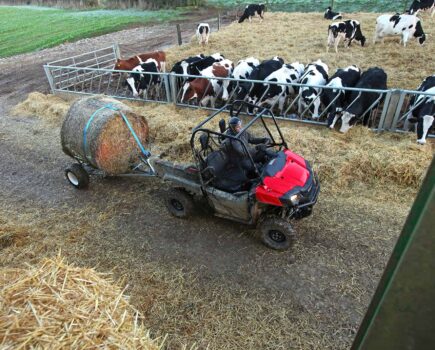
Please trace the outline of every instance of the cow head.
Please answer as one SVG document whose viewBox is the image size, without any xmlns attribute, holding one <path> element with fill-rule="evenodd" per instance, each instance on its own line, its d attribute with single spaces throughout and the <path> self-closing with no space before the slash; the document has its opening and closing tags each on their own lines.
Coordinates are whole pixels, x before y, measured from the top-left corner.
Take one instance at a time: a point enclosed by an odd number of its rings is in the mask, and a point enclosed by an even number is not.
<svg viewBox="0 0 435 350">
<path fill-rule="evenodd" d="M 129 77 L 126 79 L 126 83 L 128 88 L 132 92 L 134 97 L 138 97 L 141 92 L 142 92 L 140 89 L 141 81 L 143 78 L 143 74 L 144 70 L 141 65 L 139 65 L 134 68 L 131 70 L 135 73 L 130 73 Z"/>
<path fill-rule="evenodd" d="M 338 120 L 338 117 L 336 117 L 336 113 L 334 112 L 330 112 L 329 114 L 328 112 L 327 122 L 327 126 L 331 129 L 333 129 L 337 120 Z"/>
<path fill-rule="evenodd" d="M 121 60 L 119 59 L 117 59 L 115 63 L 114 69 L 117 70 L 122 70 Z"/>
<path fill-rule="evenodd" d="M 352 127 L 354 126 L 357 121 L 356 115 L 345 111 L 342 115 L 341 120 L 342 118 L 342 122 L 341 127 L 339 131 L 342 133 L 346 133 Z"/>
<path fill-rule="evenodd" d="M 302 106 L 303 104 L 305 110 L 309 105 L 309 110 L 312 114 L 312 117 L 315 119 L 319 118 L 319 115 L 320 101 L 318 92 L 313 88 L 312 87 L 308 87 L 302 91 L 301 100 L 302 98 Z"/>
<path fill-rule="evenodd" d="M 418 38 L 418 41 L 420 45 L 424 45 L 422 44 L 424 43 L 426 39 L 426 35 L 424 34 Z"/>
<path fill-rule="evenodd" d="M 194 90 L 192 87 L 190 82 L 186 82 L 183 87 L 183 92 L 181 100 L 182 104 L 183 103 L 187 102 L 193 99 L 198 97 L 198 95 Z"/>
<path fill-rule="evenodd" d="M 430 129 L 434 125 L 435 105 L 435 97 L 428 99 L 423 105 L 418 114 L 417 129 L 417 138 L 418 136 L 417 142 L 420 144 L 425 144 L 427 135 Z"/>
<path fill-rule="evenodd" d="M 422 27 L 421 22 L 422 21 L 418 20 L 416 25 L 416 29 L 414 33 L 414 37 L 417 38 L 420 45 L 422 46 L 426 39 L 426 37 L 425 32 L 424 34 Z"/>
<path fill-rule="evenodd" d="M 130 74 L 130 75 L 126 80 L 126 84 L 129 90 L 133 93 L 133 97 L 137 97 L 139 96 L 139 92 L 140 78 L 138 75 L 139 74 Z"/>
</svg>

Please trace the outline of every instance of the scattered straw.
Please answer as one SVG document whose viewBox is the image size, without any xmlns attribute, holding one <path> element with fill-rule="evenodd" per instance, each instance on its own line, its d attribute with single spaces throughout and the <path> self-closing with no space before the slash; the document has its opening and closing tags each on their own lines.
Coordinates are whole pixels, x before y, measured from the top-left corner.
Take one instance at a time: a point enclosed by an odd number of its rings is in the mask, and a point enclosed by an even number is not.
<svg viewBox="0 0 435 350">
<path fill-rule="evenodd" d="M 61 98 L 54 95 L 47 95 L 37 92 L 33 92 L 28 95 L 26 100 L 20 103 L 13 108 L 12 112 L 14 115 L 27 116 L 37 116 L 49 123 L 56 124 L 63 119 L 69 109 L 70 103 L 66 101 Z"/>
<path fill-rule="evenodd" d="M 279 123 L 290 148 L 311 162 L 318 173 L 323 183 L 333 187 L 338 191 L 349 186 L 356 180 L 370 185 L 377 184 L 418 188 L 425 174 L 433 154 L 434 147 L 431 142 L 423 146 L 415 144 L 415 134 L 375 133 L 369 129 L 361 126 L 353 128 L 345 135 L 325 128 L 302 125 L 281 121 Z M 211 112 L 207 111 L 176 107 L 172 105 L 127 103 L 136 114 L 145 117 L 149 125 L 149 133 L 151 153 L 176 162 L 193 162 L 190 145 L 191 130 Z M 42 95 L 37 98 L 49 101 L 54 97 L 50 95 Z M 34 112 L 42 118 L 45 114 L 43 109 Z M 35 95 L 30 94 L 27 101 L 30 105 Z M 213 125 L 217 131 L 217 125 Z"/>
<path fill-rule="evenodd" d="M 370 67 L 377 66 L 381 67 L 388 73 L 388 86 L 392 88 L 400 88 L 413 89 L 417 88 L 425 77 L 434 74 L 432 65 L 426 63 L 433 61 L 433 54 L 435 50 L 435 26 L 431 24 L 430 16 L 423 16 L 422 25 L 428 37 L 423 48 L 414 40 L 410 40 L 406 48 L 399 44 L 400 37 L 386 38 L 384 44 L 372 42 L 376 21 L 379 14 L 373 13 L 355 13 L 345 14 L 345 19 L 354 19 L 360 21 L 362 31 L 366 38 L 366 45 L 362 48 L 358 42 L 353 42 L 351 47 L 347 49 L 340 43 L 338 55 L 333 48 L 326 54 L 327 30 L 328 26 L 331 22 L 323 18 L 323 13 L 273 13 L 267 12 L 262 23 L 255 19 L 251 24 L 247 21 L 241 24 L 234 22 L 219 31 L 211 33 L 209 44 L 205 48 L 201 48 L 193 36 L 189 44 L 172 48 L 167 51 L 168 67 L 183 58 L 201 53 L 208 54 L 219 52 L 235 62 L 243 58 L 254 56 L 261 60 L 270 58 L 277 55 L 289 62 L 299 61 L 306 64 L 319 58 L 328 64 L 331 76 L 337 68 L 355 64 L 364 70 Z"/>
<path fill-rule="evenodd" d="M 109 279 L 93 270 L 69 266 L 59 256 L 54 259 L 45 259 L 37 266 L 30 266 L 26 269 L 1 269 L 0 274 L 0 349 L 31 348 L 49 348 L 53 349 L 109 347 L 115 349 L 147 349 L 151 350 L 160 348 L 155 341 L 150 338 L 149 334 L 137 320 L 137 313 L 130 305 L 123 291 Z"/>
</svg>

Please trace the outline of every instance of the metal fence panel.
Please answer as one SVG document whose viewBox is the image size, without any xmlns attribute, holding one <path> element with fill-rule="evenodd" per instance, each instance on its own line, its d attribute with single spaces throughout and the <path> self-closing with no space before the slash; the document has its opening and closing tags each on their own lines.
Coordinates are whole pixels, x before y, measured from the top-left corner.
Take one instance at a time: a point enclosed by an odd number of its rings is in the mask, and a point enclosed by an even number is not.
<svg viewBox="0 0 435 350">
<path fill-rule="evenodd" d="M 55 61 L 48 63 L 44 67 L 52 92 L 72 93 L 76 94 L 89 95 L 104 94 L 115 98 L 164 103 L 171 103 L 170 83 L 167 74 L 161 73 L 146 73 L 158 76 L 158 83 L 153 85 L 147 90 L 145 95 L 134 97 L 128 88 L 126 81 L 129 71 L 124 71 L 114 70 L 115 62 L 120 56 L 118 44 L 113 46 Z"/>
<path fill-rule="evenodd" d="M 427 100 L 423 96 L 435 97 L 435 95 L 419 91 L 405 90 L 400 90 L 400 96 L 396 107 L 396 111 L 391 125 L 390 130 L 396 132 L 406 132 L 411 131 L 415 132 L 417 125 L 408 122 L 407 120 L 411 115 L 413 110 L 414 110 L 419 106 Z M 435 138 L 435 125 L 433 125 L 426 137 Z M 415 104 L 411 104 L 410 101 L 414 97 Z M 422 98 L 419 99 L 420 95 Z"/>
<path fill-rule="evenodd" d="M 129 71 L 113 70 L 116 61 L 120 56 L 119 48 L 116 44 L 112 46 L 54 61 L 43 66 L 52 92 L 72 93 L 86 95 L 104 94 L 115 98 L 162 103 L 173 103 L 179 106 L 217 110 L 221 108 L 226 104 L 240 98 L 241 87 L 248 95 L 255 89 L 260 91 L 254 102 L 261 106 L 267 106 L 273 110 L 279 119 L 318 125 L 327 125 L 328 114 L 332 112 L 334 102 L 347 92 L 358 91 L 358 95 L 351 101 L 347 101 L 348 106 L 352 105 L 365 93 L 373 93 L 378 94 L 369 107 L 367 105 L 358 119 L 367 121 L 368 126 L 378 131 L 387 130 L 398 132 L 406 132 L 409 126 L 406 120 L 409 115 L 418 105 L 410 106 L 410 98 L 429 94 L 416 91 L 402 90 L 379 90 L 331 87 L 325 86 L 311 86 L 319 92 L 312 100 L 306 103 L 302 101 L 301 88 L 309 85 L 290 83 L 281 83 L 270 81 L 259 81 L 253 80 L 182 75 L 170 73 L 146 73 L 158 76 L 158 83 L 148 89 L 145 95 L 134 97 L 126 83 Z M 184 87 L 186 82 L 200 78 L 206 90 L 212 89 L 217 90 L 217 95 L 210 98 L 197 98 L 186 102 Z M 313 116 L 312 107 L 321 101 L 321 95 L 324 91 L 333 89 L 336 94 L 332 101 L 326 106 L 321 105 L 318 116 Z M 223 86 L 228 86 L 228 99 L 223 99 Z M 268 93 L 276 86 L 280 87 L 281 92 L 277 94 Z M 427 137 L 435 137 L 435 133 L 430 133 Z M 249 114 L 254 111 L 245 111 Z"/>
<path fill-rule="evenodd" d="M 179 106 L 194 108 L 203 108 L 217 110 L 239 98 L 238 90 L 242 83 L 248 94 L 256 87 L 261 86 L 264 91 L 261 91 L 259 98 L 254 102 L 260 106 L 266 106 L 272 109 L 278 117 L 289 120 L 298 121 L 304 123 L 323 125 L 327 125 L 327 115 L 331 110 L 332 103 L 338 98 L 338 94 L 348 91 L 358 91 L 360 94 L 354 99 L 357 100 L 363 92 L 375 93 L 379 94 L 378 98 L 365 109 L 359 119 L 363 119 L 366 115 L 370 126 L 378 130 L 384 129 L 382 123 L 385 118 L 390 95 L 389 90 L 378 90 L 366 89 L 344 88 L 310 85 L 291 83 L 280 83 L 271 81 L 241 80 L 229 78 L 210 78 L 199 76 L 186 76 L 173 74 L 171 78 L 174 103 Z M 218 91 L 216 100 L 209 106 L 209 99 L 205 99 L 200 96 L 188 101 L 183 97 L 184 93 L 184 86 L 189 79 L 201 79 L 208 82 L 204 90 L 207 91 L 212 85 L 212 80 L 221 82 L 229 81 L 232 88 L 229 92 L 229 96 L 227 100 L 222 100 L 222 90 Z M 321 97 L 322 92 L 327 89 L 337 91 L 337 97 L 327 106 L 320 109 L 319 118 L 313 117 L 310 109 Z M 313 87 L 318 89 L 318 94 L 311 102 L 301 107 L 301 87 Z M 279 86 L 283 88 L 281 93 L 271 97 L 268 93 L 272 86 Z M 287 94 L 286 91 L 295 91 L 295 94 Z M 349 101 L 349 105 L 356 101 Z M 281 107 L 279 100 L 283 101 Z"/>
</svg>

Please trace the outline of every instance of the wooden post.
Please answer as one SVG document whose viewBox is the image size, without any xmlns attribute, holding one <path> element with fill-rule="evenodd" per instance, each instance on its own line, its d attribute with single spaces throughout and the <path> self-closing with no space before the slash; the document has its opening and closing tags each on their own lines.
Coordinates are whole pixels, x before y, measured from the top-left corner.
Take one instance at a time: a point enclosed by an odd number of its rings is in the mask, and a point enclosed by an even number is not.
<svg viewBox="0 0 435 350">
<path fill-rule="evenodd" d="M 218 32 L 220 30 L 221 24 L 221 16 L 219 12 L 218 15 L 218 23 L 217 21 L 218 28 Z"/>
<path fill-rule="evenodd" d="M 178 45 L 182 45 L 182 38 L 181 33 L 180 24 L 178 24 L 176 25 L 177 31 Z"/>
<path fill-rule="evenodd" d="M 388 102 L 388 108 L 386 112 L 385 119 L 383 125 L 383 129 L 386 130 L 392 130 L 394 118 L 398 106 L 400 95 L 401 97 L 400 91 L 396 90 L 393 90 L 391 94 L 390 98 Z"/>
</svg>

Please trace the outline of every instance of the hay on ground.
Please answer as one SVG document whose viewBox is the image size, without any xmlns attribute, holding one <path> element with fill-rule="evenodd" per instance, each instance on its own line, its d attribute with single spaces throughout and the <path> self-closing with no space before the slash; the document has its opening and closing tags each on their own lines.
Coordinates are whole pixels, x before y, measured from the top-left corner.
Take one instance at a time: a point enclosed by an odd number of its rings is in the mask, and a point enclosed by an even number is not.
<svg viewBox="0 0 435 350">
<path fill-rule="evenodd" d="M 23 269 L 1 269 L 0 274 L 0 345 L 1 349 L 36 348 L 69 349 L 73 348 L 154 349 L 160 348 L 156 341 L 152 340 L 142 324 L 138 321 L 139 315 L 130 305 L 122 290 L 109 279 L 91 269 L 79 268 L 67 265 L 61 258 L 43 260 L 38 266 Z"/>
<path fill-rule="evenodd" d="M 311 162 L 318 173 L 323 183 L 338 191 L 350 186 L 356 181 L 371 185 L 375 184 L 400 186 L 417 189 L 421 183 L 433 155 L 434 145 L 430 142 L 424 146 L 415 144 L 415 134 L 376 133 L 365 127 L 357 126 L 344 135 L 326 128 L 303 125 L 282 121 L 278 122 L 290 148 Z M 176 162 L 193 162 L 190 141 L 192 129 L 208 116 L 212 112 L 187 108 L 178 108 L 172 105 L 150 104 L 143 105 L 136 102 L 128 102 L 129 107 L 136 115 L 145 116 L 149 126 L 149 140 L 152 154 Z M 218 130 L 217 121 L 210 126 Z M 43 114 L 44 110 L 37 110 L 37 114 Z M 47 95 L 48 101 L 52 97 Z"/>
<path fill-rule="evenodd" d="M 66 116 L 61 129 L 61 141 L 64 152 L 70 156 L 85 160 L 97 168 L 103 170 L 109 174 L 117 174 L 128 172 L 131 166 L 138 163 L 141 151 L 134 138 L 121 116 L 121 111 L 126 116 L 135 132 L 141 143 L 146 144 L 148 136 L 148 126 L 145 118 L 135 114 L 130 107 L 116 100 L 102 96 L 96 96 L 77 100 L 71 106 Z M 95 115 L 87 128 L 86 147 L 84 143 L 84 132 L 92 115 Z M 110 109 L 100 109 L 108 104 L 120 110 L 116 111 Z M 98 110 L 100 110 L 97 114 L 93 114 Z"/>
<path fill-rule="evenodd" d="M 71 104 L 59 97 L 54 95 L 46 95 L 39 92 L 32 92 L 27 96 L 26 100 L 16 105 L 12 110 L 13 115 L 26 116 L 38 116 L 43 120 L 49 123 L 57 124 L 59 120 L 63 120 L 63 119 L 68 111 L 70 105 Z"/>
<path fill-rule="evenodd" d="M 235 63 L 239 60 L 251 56 L 255 57 L 261 60 L 271 58 L 276 55 L 281 57 L 288 63 L 297 61 L 307 64 L 321 58 L 329 67 L 329 74 L 333 75 L 336 69 L 355 64 L 364 70 L 376 66 L 383 68 L 388 76 L 388 88 L 416 89 L 425 77 L 434 74 L 433 65 L 427 63 L 433 61 L 433 54 L 435 50 L 435 27 L 428 16 L 423 16 L 422 23 L 423 28 L 428 37 L 424 46 L 420 46 L 415 39 L 410 40 L 406 47 L 399 43 L 400 36 L 386 38 L 384 44 L 380 43 L 373 44 L 372 40 L 379 13 L 353 13 L 345 14 L 345 19 L 354 19 L 360 21 L 362 33 L 366 36 L 366 44 L 362 48 L 358 42 L 353 42 L 351 47 L 347 49 L 340 42 L 338 54 L 332 48 L 326 53 L 327 29 L 331 22 L 323 18 L 323 13 L 285 13 L 279 12 L 273 13 L 267 12 L 262 23 L 256 20 L 251 23 L 247 21 L 241 24 L 234 22 L 219 31 L 211 33 L 209 44 L 204 48 L 199 46 L 197 41 L 193 37 L 190 43 L 172 48 L 167 51 L 168 67 L 172 67 L 174 63 L 186 57 L 201 53 L 208 54 L 219 52 Z"/>
</svg>

